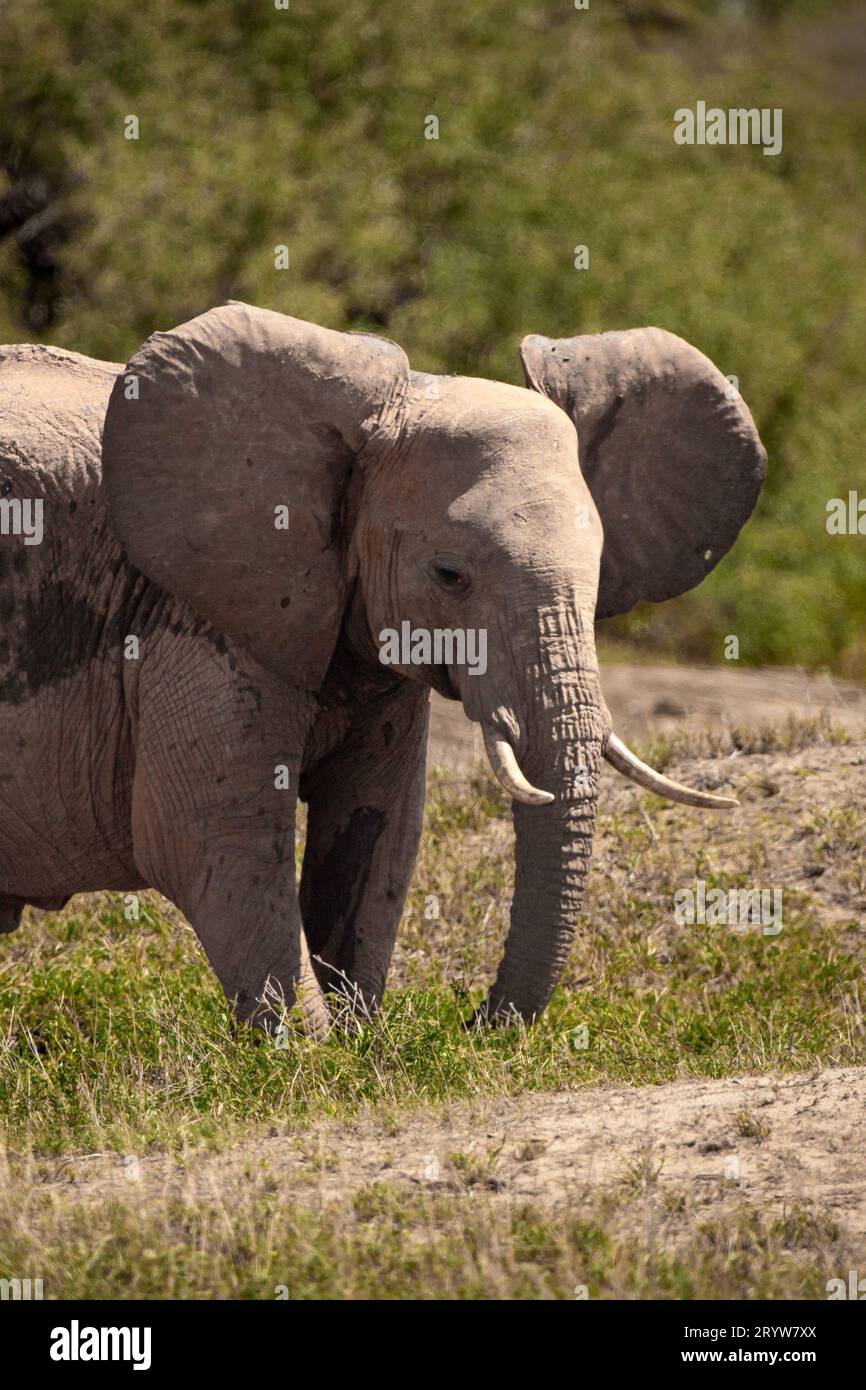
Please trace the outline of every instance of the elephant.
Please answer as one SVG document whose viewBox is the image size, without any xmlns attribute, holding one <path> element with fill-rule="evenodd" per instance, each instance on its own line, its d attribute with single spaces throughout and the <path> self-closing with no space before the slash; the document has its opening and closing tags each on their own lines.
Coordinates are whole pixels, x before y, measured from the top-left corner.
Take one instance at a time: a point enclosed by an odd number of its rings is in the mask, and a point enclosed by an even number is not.
<svg viewBox="0 0 866 1390">
<path fill-rule="evenodd" d="M 0 348 L 0 926 L 11 931 L 26 903 L 55 908 L 79 891 L 159 889 L 190 921 L 237 1017 L 273 1029 L 284 1003 L 299 1002 L 312 1028 L 326 1030 L 335 1004 L 371 1011 L 379 1007 L 421 837 L 430 689 L 461 704 L 480 729 L 492 770 L 513 799 L 515 887 L 503 959 L 477 1021 L 536 1020 L 556 987 L 575 932 L 591 853 L 602 759 L 651 791 L 697 807 L 728 809 L 734 799 L 683 787 L 640 762 L 613 731 L 600 683 L 593 624 L 643 601 L 661 602 L 698 584 L 728 551 L 759 497 L 767 458 L 748 408 L 720 371 L 696 347 L 657 327 L 552 339 L 530 334 L 520 346 L 525 385 L 416 372 L 396 343 L 365 333 L 336 331 L 231 300 L 170 331 L 153 333 L 124 367 L 45 345 Z M 485 633 L 486 661 L 462 665 L 456 648 L 399 647 L 386 662 L 383 637 L 409 623 L 412 633 Z M 295 861 L 297 800 L 307 805 L 306 845 L 298 883 Z M 26 502 L 42 504 L 42 542 L 21 533 Z"/>
</svg>

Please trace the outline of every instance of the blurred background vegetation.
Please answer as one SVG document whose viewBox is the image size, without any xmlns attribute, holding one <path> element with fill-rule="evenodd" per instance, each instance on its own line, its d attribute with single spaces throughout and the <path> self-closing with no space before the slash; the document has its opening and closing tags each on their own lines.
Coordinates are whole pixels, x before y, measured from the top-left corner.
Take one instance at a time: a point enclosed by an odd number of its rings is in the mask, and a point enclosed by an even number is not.
<svg viewBox="0 0 866 1390">
<path fill-rule="evenodd" d="M 827 535 L 826 500 L 865 487 L 866 20 L 863 5 L 806 0 L 593 0 L 581 11 L 569 0 L 292 0 L 286 11 L 265 0 L 0 0 L 0 341 L 39 340 L 122 361 L 145 338 L 232 296 L 338 328 L 367 329 L 398 339 L 417 368 L 521 380 L 515 346 L 527 331 L 557 336 L 653 323 L 682 334 L 738 380 L 770 452 L 770 474 L 760 508 L 731 555 L 696 593 L 606 626 L 631 654 L 718 661 L 728 632 L 738 634 L 743 663 L 781 662 L 866 677 L 866 537 Z M 784 151 L 773 159 L 756 147 L 680 147 L 673 141 L 673 111 L 702 99 L 709 105 L 783 108 Z M 288 245 L 290 269 L 275 270 L 274 247 Z M 589 270 L 573 267 L 577 244 L 589 247 Z M 128 115 L 140 119 L 140 139 L 123 136 Z M 439 119 L 439 140 L 423 138 L 428 115 Z"/>
</svg>

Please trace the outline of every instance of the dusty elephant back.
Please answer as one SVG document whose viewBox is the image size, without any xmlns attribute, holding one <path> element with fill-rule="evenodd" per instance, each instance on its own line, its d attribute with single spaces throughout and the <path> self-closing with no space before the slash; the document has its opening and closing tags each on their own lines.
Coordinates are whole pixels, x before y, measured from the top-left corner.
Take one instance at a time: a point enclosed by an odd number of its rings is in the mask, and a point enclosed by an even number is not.
<svg viewBox="0 0 866 1390">
<path fill-rule="evenodd" d="M 101 436 L 108 397 L 119 367 L 52 347 L 28 344 L 0 347 L 0 701 L 20 702 L 79 664 L 85 609 L 99 606 L 93 569 L 103 567 L 111 544 L 101 492 Z"/>
<path fill-rule="evenodd" d="M 113 383 L 122 366 L 42 344 L 0 345 L 0 487 L 8 495 L 23 495 L 15 490 L 28 486 L 47 501 L 66 493 L 71 500 L 98 485 L 100 474 L 100 445 L 106 407 Z"/>
</svg>

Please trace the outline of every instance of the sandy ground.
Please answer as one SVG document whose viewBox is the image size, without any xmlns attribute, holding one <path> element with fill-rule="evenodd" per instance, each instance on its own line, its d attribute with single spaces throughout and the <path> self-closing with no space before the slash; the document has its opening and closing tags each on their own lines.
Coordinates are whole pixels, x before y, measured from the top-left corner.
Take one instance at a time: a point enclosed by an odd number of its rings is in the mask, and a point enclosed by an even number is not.
<svg viewBox="0 0 866 1390">
<path fill-rule="evenodd" d="M 103 1155 L 47 1163 L 43 1186 L 83 1200 L 112 1198 L 149 1201 L 165 1196 L 227 1203 L 257 1175 L 311 1207 L 344 1202 L 371 1183 L 384 1182 L 413 1192 L 484 1192 L 497 1202 L 526 1201 L 553 1211 L 627 1184 L 633 1195 L 627 1218 L 636 1238 L 660 1234 L 673 1207 L 670 1197 L 684 1198 L 694 1216 L 719 1215 L 747 1203 L 775 1217 L 794 1206 L 833 1219 L 857 1247 L 866 1237 L 866 1071 L 842 1068 L 807 1074 L 679 1081 L 658 1087 L 590 1089 L 456 1104 L 437 1116 L 423 1111 L 385 1122 L 368 1116 L 350 1125 L 322 1125 L 300 1135 L 274 1133 L 221 1154 L 191 1154 L 183 1164 L 164 1156 L 135 1160 Z"/>
</svg>

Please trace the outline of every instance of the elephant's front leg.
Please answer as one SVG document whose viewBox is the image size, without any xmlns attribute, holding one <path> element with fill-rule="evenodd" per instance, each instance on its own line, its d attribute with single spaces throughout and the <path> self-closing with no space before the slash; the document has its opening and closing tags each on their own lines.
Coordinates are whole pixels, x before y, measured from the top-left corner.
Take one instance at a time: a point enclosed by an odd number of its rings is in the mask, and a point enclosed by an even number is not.
<svg viewBox="0 0 866 1390">
<path fill-rule="evenodd" d="M 180 637 L 166 662 L 153 657 L 142 671 L 137 693 L 139 719 L 133 801 L 133 837 L 137 865 L 146 879 L 179 906 L 193 926 L 238 1017 L 273 1028 L 280 1019 L 282 1001 L 291 1006 L 298 996 L 309 1022 L 318 1033 L 327 1028 L 327 1012 L 303 942 L 295 872 L 295 813 L 303 745 L 313 718 L 313 697 L 283 687 L 260 670 L 231 669 L 228 654 L 190 637 Z"/>
<path fill-rule="evenodd" d="M 305 933 L 318 978 L 326 991 L 344 993 L 357 1011 L 374 1010 L 380 1002 L 415 862 L 422 827 L 429 704 L 428 690 L 405 680 L 397 688 L 364 702 L 341 746 L 313 771 L 302 776 L 301 796 L 308 801 L 308 827 L 300 894 Z"/>
</svg>

